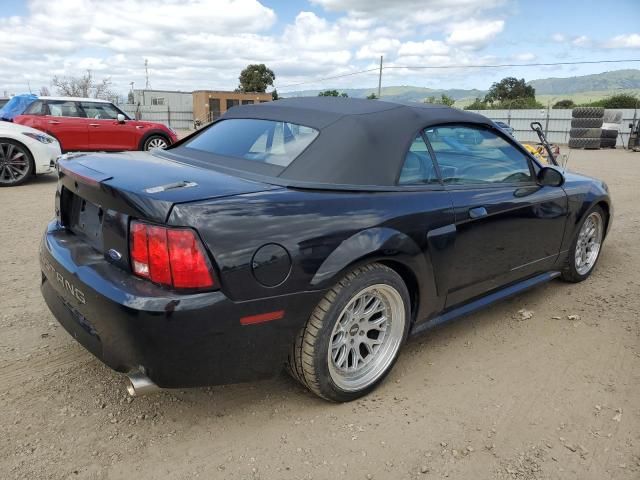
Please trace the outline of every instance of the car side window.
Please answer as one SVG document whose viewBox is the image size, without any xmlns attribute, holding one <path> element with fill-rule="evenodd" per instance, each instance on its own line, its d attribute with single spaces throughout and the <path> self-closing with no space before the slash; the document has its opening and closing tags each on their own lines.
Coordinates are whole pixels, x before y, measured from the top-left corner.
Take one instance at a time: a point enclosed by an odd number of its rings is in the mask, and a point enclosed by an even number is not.
<svg viewBox="0 0 640 480">
<path fill-rule="evenodd" d="M 421 134 L 418 134 L 414 139 L 406 155 L 398 182 L 399 185 L 413 185 L 436 184 L 440 182 L 430 154 Z"/>
<path fill-rule="evenodd" d="M 25 110 L 24 114 L 27 115 L 35 115 L 39 116 L 43 115 L 43 102 L 39 100 L 38 100 L 29 105 L 29 107 Z"/>
<path fill-rule="evenodd" d="M 426 128 L 425 133 L 435 154 L 444 182 L 450 184 L 484 184 L 507 183 L 528 183 L 534 180 L 532 175 L 528 158 L 514 146 L 507 141 L 491 131 L 481 127 L 465 126 L 443 126 Z"/>
<path fill-rule="evenodd" d="M 80 109 L 75 101 L 59 101 L 56 100 L 52 101 L 48 101 L 47 104 L 49 115 L 57 117 L 84 117 L 83 113 Z"/>
<path fill-rule="evenodd" d="M 111 104 L 107 103 L 95 102 L 81 102 L 82 109 L 83 109 L 87 117 L 91 119 L 102 119 L 115 120 L 120 112 Z"/>
</svg>

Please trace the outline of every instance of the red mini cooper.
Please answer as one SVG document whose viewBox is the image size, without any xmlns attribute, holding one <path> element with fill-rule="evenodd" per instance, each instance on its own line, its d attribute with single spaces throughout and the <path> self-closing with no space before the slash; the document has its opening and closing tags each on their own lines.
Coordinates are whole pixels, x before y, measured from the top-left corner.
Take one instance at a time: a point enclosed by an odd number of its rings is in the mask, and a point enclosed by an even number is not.
<svg viewBox="0 0 640 480">
<path fill-rule="evenodd" d="M 160 123 L 133 120 L 115 105 L 110 102 L 96 99 L 63 97 L 38 97 L 19 115 L 12 118 L 14 122 L 44 131 L 58 140 L 63 151 L 111 151 L 163 149 L 177 141 L 176 132 Z"/>
</svg>

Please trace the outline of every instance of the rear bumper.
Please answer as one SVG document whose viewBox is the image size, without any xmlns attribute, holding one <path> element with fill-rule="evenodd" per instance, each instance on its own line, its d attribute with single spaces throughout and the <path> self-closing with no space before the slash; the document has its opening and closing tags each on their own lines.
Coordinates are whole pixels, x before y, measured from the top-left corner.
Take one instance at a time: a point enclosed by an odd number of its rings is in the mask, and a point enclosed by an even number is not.
<svg viewBox="0 0 640 480">
<path fill-rule="evenodd" d="M 324 292 L 308 292 L 246 302 L 233 302 L 220 291 L 186 295 L 177 294 L 135 277 L 110 263 L 99 253 L 53 222 L 47 227 L 40 249 L 42 279 L 41 290 L 47 305 L 63 327 L 88 350 L 110 367 L 120 372 L 127 372 L 142 366 L 157 385 L 164 388 L 227 384 L 272 377 L 281 370 L 295 336 Z M 240 318 L 284 309 L 283 319 L 241 326 Z"/>
</svg>

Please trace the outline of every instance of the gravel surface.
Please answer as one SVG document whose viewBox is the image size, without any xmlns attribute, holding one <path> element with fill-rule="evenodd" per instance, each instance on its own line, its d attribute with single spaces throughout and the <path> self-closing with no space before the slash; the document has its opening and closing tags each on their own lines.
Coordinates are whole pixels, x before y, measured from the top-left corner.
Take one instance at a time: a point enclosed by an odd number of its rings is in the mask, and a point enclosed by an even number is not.
<svg viewBox="0 0 640 480">
<path fill-rule="evenodd" d="M 410 479 L 417 478 L 490 479 L 640 479 L 640 153 L 617 151 L 571 151 L 570 168 L 607 180 L 615 202 L 615 220 L 596 272 L 587 282 L 573 285 L 556 281 L 409 341 L 386 383 L 363 400 L 341 405 L 329 404 L 308 393 L 284 374 L 273 380 L 258 383 L 167 392 L 136 399 L 127 398 L 122 377 L 99 363 L 58 326 L 40 296 L 37 251 L 43 227 L 52 214 L 55 178 L 47 175 L 20 187 L 0 189 L 2 262 L 0 311 L 0 478 L 5 479 L 300 479 Z"/>
</svg>

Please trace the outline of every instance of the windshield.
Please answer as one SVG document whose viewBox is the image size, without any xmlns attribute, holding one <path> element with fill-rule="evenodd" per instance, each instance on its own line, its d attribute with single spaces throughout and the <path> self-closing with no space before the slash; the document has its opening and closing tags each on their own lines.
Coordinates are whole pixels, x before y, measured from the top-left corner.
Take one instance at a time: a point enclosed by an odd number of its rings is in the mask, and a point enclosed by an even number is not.
<svg viewBox="0 0 640 480">
<path fill-rule="evenodd" d="M 318 135 L 318 131 L 312 128 L 286 122 L 255 119 L 228 119 L 217 122 L 202 133 L 186 143 L 185 147 L 191 149 L 229 157 L 233 157 L 251 161 L 285 168 L 303 152 Z"/>
</svg>

